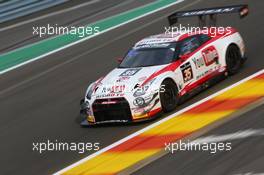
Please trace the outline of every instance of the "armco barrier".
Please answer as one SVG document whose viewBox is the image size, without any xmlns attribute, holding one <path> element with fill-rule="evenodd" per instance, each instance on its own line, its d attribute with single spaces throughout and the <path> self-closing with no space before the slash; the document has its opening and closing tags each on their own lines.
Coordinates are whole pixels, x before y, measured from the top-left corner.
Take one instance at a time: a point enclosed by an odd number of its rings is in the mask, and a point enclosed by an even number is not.
<svg viewBox="0 0 264 175">
<path fill-rule="evenodd" d="M 12 0 L 4 3 L 0 4 L 0 23 L 4 22 L 33 13 L 57 5 L 65 2 L 69 0 Z"/>
</svg>

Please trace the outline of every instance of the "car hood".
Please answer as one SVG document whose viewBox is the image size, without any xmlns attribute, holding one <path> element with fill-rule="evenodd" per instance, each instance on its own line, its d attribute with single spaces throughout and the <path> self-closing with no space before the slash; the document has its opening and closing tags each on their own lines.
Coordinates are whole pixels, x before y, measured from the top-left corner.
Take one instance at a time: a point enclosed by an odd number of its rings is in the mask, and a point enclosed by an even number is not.
<svg viewBox="0 0 264 175">
<path fill-rule="evenodd" d="M 135 86 L 140 85 L 146 80 L 153 74 L 159 71 L 168 65 L 166 64 L 167 65 L 152 66 L 148 67 L 132 68 L 116 68 L 111 71 L 105 77 L 98 81 L 95 89 L 94 95 L 108 94 L 114 91 L 112 90 L 115 89 L 114 92 L 119 92 L 121 93 L 124 89 L 122 88 L 125 88 L 127 93 L 129 91 L 131 92 L 134 88 L 135 90 Z"/>
</svg>

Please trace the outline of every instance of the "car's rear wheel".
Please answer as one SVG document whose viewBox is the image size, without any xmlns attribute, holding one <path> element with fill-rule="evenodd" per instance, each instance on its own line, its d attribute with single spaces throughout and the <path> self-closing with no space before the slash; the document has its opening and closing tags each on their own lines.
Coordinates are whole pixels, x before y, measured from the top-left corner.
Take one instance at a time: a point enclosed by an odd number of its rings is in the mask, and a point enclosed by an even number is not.
<svg viewBox="0 0 264 175">
<path fill-rule="evenodd" d="M 232 75 L 238 72 L 242 64 L 242 60 L 241 53 L 239 49 L 236 45 L 230 45 L 227 50 L 226 54 L 226 58 L 227 70 L 229 75 Z"/>
<path fill-rule="evenodd" d="M 169 112 L 175 109 L 177 105 L 179 100 L 177 87 L 175 83 L 171 80 L 167 79 L 168 80 L 164 80 L 161 86 L 160 91 L 160 98 L 162 109 L 165 112 Z"/>
</svg>

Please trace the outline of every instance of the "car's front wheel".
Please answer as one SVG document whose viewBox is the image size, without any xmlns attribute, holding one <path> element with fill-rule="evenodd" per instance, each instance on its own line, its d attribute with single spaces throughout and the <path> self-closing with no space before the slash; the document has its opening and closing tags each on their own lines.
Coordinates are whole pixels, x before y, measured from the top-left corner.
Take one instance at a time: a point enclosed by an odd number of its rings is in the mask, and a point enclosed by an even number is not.
<svg viewBox="0 0 264 175">
<path fill-rule="evenodd" d="M 227 70 L 229 75 L 232 75 L 238 72 L 242 64 L 242 59 L 241 54 L 239 48 L 235 45 L 230 45 L 227 50 L 226 55 L 226 60 Z"/>
<path fill-rule="evenodd" d="M 169 112 L 175 109 L 177 105 L 179 100 L 177 87 L 175 83 L 171 80 L 167 80 L 169 79 L 165 80 L 164 80 L 160 88 L 160 98 L 162 109 L 165 112 Z"/>
</svg>

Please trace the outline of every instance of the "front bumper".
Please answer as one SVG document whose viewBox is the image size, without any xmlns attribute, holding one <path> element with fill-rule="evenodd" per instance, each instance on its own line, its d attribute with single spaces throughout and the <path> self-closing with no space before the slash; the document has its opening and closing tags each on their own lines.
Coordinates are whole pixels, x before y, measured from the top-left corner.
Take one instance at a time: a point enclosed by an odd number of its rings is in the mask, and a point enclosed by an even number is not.
<svg viewBox="0 0 264 175">
<path fill-rule="evenodd" d="M 155 116 L 161 112 L 161 107 L 160 107 L 158 95 L 157 94 L 152 96 L 154 97 L 142 106 L 133 106 L 133 104 L 129 103 L 126 99 L 122 97 L 116 98 L 101 99 L 97 99 L 93 101 L 92 105 L 89 105 L 89 108 L 85 108 L 86 105 L 81 104 L 81 115 L 83 116 L 83 120 L 80 125 L 108 124 L 106 123 L 130 123 L 144 121 L 152 119 Z"/>
</svg>

